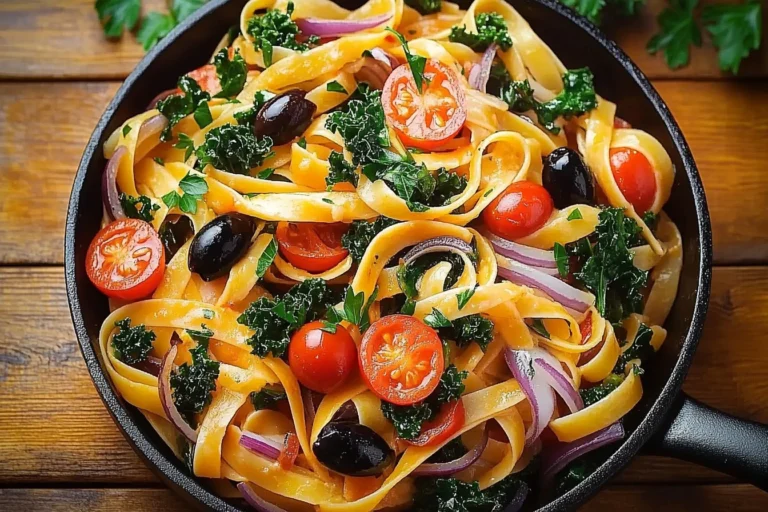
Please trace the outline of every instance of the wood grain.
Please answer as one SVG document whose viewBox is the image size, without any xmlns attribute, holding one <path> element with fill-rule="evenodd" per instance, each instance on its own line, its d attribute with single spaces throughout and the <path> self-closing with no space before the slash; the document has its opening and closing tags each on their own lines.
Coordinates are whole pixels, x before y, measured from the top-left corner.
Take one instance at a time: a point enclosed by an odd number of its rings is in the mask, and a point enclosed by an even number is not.
<svg viewBox="0 0 768 512">
<path fill-rule="evenodd" d="M 0 78 L 27 79 L 118 79 L 126 77 L 144 53 L 132 35 L 128 34 L 116 42 L 105 39 L 91 0 L 4 0 L 0 5 Z M 706 33 L 702 48 L 694 48 L 690 65 L 685 68 L 673 71 L 666 66 L 661 55 L 651 56 L 645 50 L 646 43 L 658 29 L 656 18 L 666 4 L 665 0 L 648 0 L 647 7 L 641 8 L 639 16 L 628 18 L 606 18 L 603 28 L 614 38 L 650 78 L 720 78 L 729 76 L 718 69 L 716 53 Z M 749 57 L 742 65 L 740 76 L 768 76 L 768 31 L 764 31 L 763 48 Z M 145 10 L 165 11 L 164 0 L 144 0 Z M 724 0 L 702 0 L 701 4 L 722 3 Z M 764 18 L 768 21 L 768 10 L 764 10 Z"/>
<path fill-rule="evenodd" d="M 58 268 L 0 268 L 0 404 L 0 461 L 0 485 L 41 482 L 106 483 L 155 483 L 155 478 L 132 451 L 115 426 L 94 389 L 78 349 L 71 326 L 64 290 L 62 269 Z M 768 423 L 768 345 L 762 339 L 768 327 L 768 268 L 715 268 L 713 300 L 703 339 L 684 389 L 694 397 L 733 414 Z M 731 482 L 730 478 L 689 464 L 658 457 L 640 457 L 618 479 L 623 483 Z"/>
<path fill-rule="evenodd" d="M 634 512 L 658 510 L 676 511 L 727 510 L 731 512 L 764 512 L 768 507 L 768 494 L 748 485 L 660 485 L 636 486 L 610 485 L 579 510 L 585 512 L 615 510 Z M 0 489 L 0 510 L 23 510 L 27 512 L 112 512 L 116 510 L 129 510 L 136 512 L 162 511 L 167 512 L 180 512 L 189 510 L 189 506 L 168 489 Z"/>
<path fill-rule="evenodd" d="M 117 83 L 70 83 L 38 84 L 0 83 L 0 191 L 0 264 L 54 263 L 63 263 L 63 230 L 66 208 L 72 180 L 86 142 L 102 111 L 118 87 Z M 751 264 L 768 262 L 768 219 L 762 208 L 768 198 L 768 182 L 765 178 L 763 145 L 759 142 L 768 138 L 768 82 L 675 82 L 656 84 L 678 120 L 691 146 L 705 184 L 712 216 L 715 244 L 715 262 L 722 264 Z"/>
</svg>

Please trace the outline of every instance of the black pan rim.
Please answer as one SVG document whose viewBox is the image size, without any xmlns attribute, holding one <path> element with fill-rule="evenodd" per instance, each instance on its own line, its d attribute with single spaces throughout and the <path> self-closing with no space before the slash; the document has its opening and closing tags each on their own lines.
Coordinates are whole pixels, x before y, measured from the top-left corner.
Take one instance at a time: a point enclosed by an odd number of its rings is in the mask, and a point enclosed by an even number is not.
<svg viewBox="0 0 768 512">
<path fill-rule="evenodd" d="M 612 55 L 639 86 L 647 98 L 651 101 L 669 133 L 680 156 L 693 192 L 700 241 L 699 256 L 698 285 L 691 325 L 683 342 L 678 359 L 665 385 L 643 420 L 615 453 L 593 474 L 570 491 L 540 508 L 541 511 L 570 510 L 582 504 L 628 463 L 661 425 L 679 391 L 690 366 L 701 335 L 708 306 L 711 282 L 712 250 L 712 238 L 710 220 L 703 185 L 689 147 L 670 111 L 648 79 L 623 51 L 594 25 L 578 14 L 555 0 L 531 0 L 544 6 L 557 15 L 567 18 L 586 32 Z M 219 511 L 236 512 L 240 510 L 209 491 L 197 480 L 184 472 L 178 461 L 171 460 L 154 447 L 114 392 L 100 363 L 85 326 L 75 278 L 75 233 L 80 207 L 80 195 L 89 163 L 96 151 L 100 150 L 100 141 L 118 106 L 150 63 L 182 34 L 190 30 L 227 0 L 211 0 L 175 29 L 141 60 L 119 89 L 101 117 L 85 148 L 74 181 L 68 207 L 65 228 L 65 281 L 68 300 L 77 339 L 87 367 L 99 394 L 113 418 L 135 450 L 166 483 L 196 505 Z"/>
</svg>

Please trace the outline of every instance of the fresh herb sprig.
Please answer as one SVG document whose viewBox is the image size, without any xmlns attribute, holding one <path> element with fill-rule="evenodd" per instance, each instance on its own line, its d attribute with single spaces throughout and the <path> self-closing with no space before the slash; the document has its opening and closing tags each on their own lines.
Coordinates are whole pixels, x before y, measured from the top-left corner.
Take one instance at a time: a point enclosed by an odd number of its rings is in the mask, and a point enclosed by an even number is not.
<svg viewBox="0 0 768 512">
<path fill-rule="evenodd" d="M 169 209 L 177 207 L 183 212 L 193 214 L 197 213 L 197 202 L 203 200 L 203 195 L 208 192 L 208 185 L 204 177 L 198 174 L 194 174 L 189 171 L 186 176 L 179 181 L 179 187 L 184 194 L 180 194 L 174 190 L 161 197 L 163 201 Z"/>
</svg>

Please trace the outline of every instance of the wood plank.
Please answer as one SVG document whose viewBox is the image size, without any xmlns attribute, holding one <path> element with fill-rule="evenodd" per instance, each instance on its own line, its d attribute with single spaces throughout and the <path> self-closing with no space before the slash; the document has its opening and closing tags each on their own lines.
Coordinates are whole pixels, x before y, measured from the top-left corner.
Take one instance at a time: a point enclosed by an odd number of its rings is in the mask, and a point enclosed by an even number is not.
<svg viewBox="0 0 768 512">
<path fill-rule="evenodd" d="M 618 509 L 628 512 L 654 512 L 660 510 L 689 511 L 706 511 L 727 510 L 733 512 L 762 512 L 768 508 L 768 494 L 748 485 L 668 485 L 624 486 L 610 485 L 579 510 L 586 512 Z M 113 488 L 97 489 L 0 489 L 0 510 L 23 510 L 30 512 L 109 512 L 116 510 L 130 510 L 134 512 L 147 512 L 161 510 L 165 512 L 180 512 L 189 510 L 189 506 L 171 491 L 166 489 L 117 489 Z"/>
<path fill-rule="evenodd" d="M 54 84 L 0 83 L 0 95 L 4 100 L 0 105 L 0 264 L 62 263 L 64 218 L 72 180 L 85 144 L 104 107 L 117 89 L 117 83 L 58 83 Z M 768 220 L 761 207 L 768 195 L 768 181 L 765 177 L 763 147 L 754 141 L 768 139 L 768 82 L 714 82 L 704 83 L 675 81 L 656 84 L 678 120 L 692 148 L 707 190 L 714 231 L 716 264 L 748 264 L 768 262 Z"/>
<path fill-rule="evenodd" d="M 61 268 L 0 268 L 0 404 L 0 461 L 0 485 L 43 482 L 112 483 L 153 483 L 158 482 L 132 451 L 113 423 L 92 385 L 74 337 L 63 287 L 63 273 Z M 711 405 L 740 416 L 768 423 L 768 345 L 762 341 L 768 326 L 768 268 L 729 268 L 715 268 L 713 300 L 703 339 L 685 388 L 693 396 Z M 730 482 L 730 478 L 693 465 L 660 457 L 640 457 L 618 478 L 621 483 Z"/>
<path fill-rule="evenodd" d="M 118 79 L 127 76 L 144 53 L 131 34 L 118 41 L 108 41 L 104 36 L 93 7 L 93 0 L 4 0 L 0 5 L 0 78 L 34 79 Z M 716 52 L 707 36 L 703 47 L 693 49 L 691 65 L 675 72 L 667 68 L 661 55 L 651 56 L 645 50 L 646 43 L 657 30 L 656 18 L 666 4 L 666 0 L 648 0 L 647 7 L 641 9 L 640 14 L 634 18 L 607 19 L 603 28 L 614 38 L 650 78 L 711 78 L 730 77 L 718 69 Z M 764 31 L 764 47 L 743 63 L 740 76 L 768 76 L 768 31 Z M 144 0 L 145 10 L 165 10 L 163 0 Z M 703 0 L 701 4 L 722 3 L 722 0 Z M 768 10 L 764 10 L 764 18 L 768 21 Z"/>
</svg>

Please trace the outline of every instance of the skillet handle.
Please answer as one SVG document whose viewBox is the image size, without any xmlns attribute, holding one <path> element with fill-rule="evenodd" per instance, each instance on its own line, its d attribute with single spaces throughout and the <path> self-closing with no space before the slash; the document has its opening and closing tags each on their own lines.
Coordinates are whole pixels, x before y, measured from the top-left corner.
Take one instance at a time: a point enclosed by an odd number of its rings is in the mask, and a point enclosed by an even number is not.
<svg viewBox="0 0 768 512">
<path fill-rule="evenodd" d="M 731 475 L 750 483 L 768 492 L 768 426 L 735 417 L 716 410 L 701 403 L 682 392 L 673 405 L 667 422 L 650 440 L 648 446 L 653 454 L 669 456 L 696 463 Z"/>
</svg>

